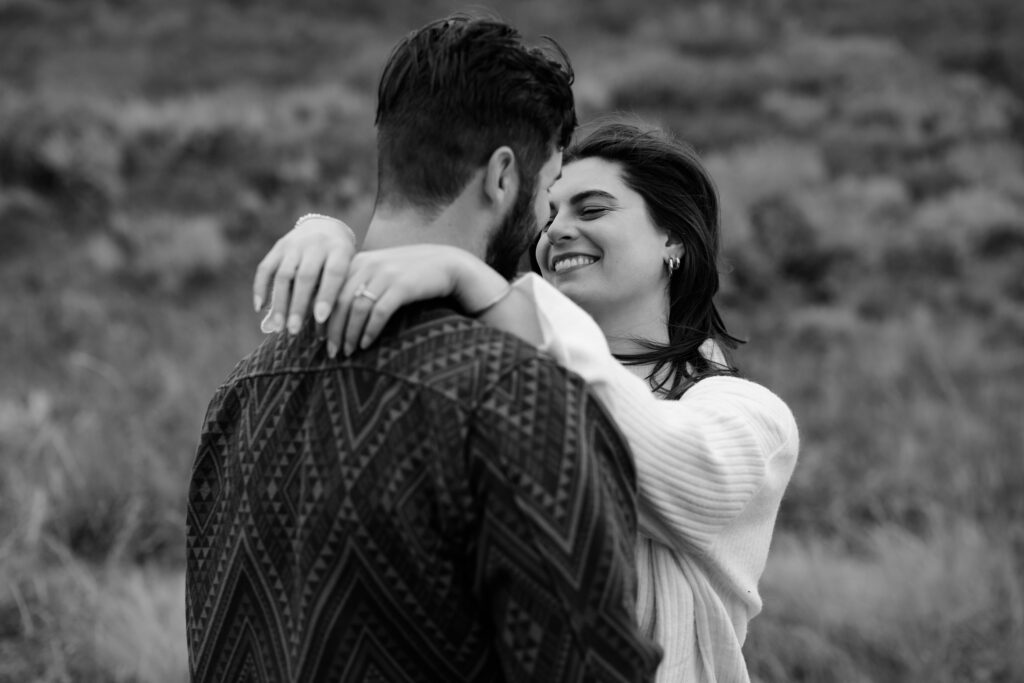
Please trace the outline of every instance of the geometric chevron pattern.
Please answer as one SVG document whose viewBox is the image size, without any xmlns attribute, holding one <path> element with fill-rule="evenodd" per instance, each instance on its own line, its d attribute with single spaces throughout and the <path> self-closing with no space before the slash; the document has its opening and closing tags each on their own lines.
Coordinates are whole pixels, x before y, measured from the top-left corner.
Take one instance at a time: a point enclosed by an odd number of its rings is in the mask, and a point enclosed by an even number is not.
<svg viewBox="0 0 1024 683">
<path fill-rule="evenodd" d="M 191 677 L 195 682 L 636 681 L 652 678 L 658 650 L 640 635 L 634 617 L 635 474 L 623 438 L 581 380 L 515 338 L 432 303 L 402 310 L 373 348 L 348 358 L 329 359 L 310 326 L 294 337 L 274 334 L 238 365 L 211 401 L 193 468 L 187 510 L 187 636 Z"/>
</svg>

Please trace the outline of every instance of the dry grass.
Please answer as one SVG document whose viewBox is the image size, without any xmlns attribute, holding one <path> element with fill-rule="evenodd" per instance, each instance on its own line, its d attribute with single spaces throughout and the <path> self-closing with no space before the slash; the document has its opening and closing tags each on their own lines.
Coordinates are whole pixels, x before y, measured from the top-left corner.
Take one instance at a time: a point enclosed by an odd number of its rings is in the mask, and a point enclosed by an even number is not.
<svg viewBox="0 0 1024 683">
<path fill-rule="evenodd" d="M 115 683 L 180 683 L 188 680 L 184 622 L 184 576 L 181 571 L 111 563 L 106 566 L 88 566 L 53 541 L 44 541 L 41 553 L 53 555 L 47 563 L 21 552 L 18 560 L 5 560 L 0 567 L 6 581 L 0 595 L 0 619 L 4 624 L 4 637 L 0 642 L 0 681 L 78 682 L 105 681 Z"/>
<path fill-rule="evenodd" d="M 895 526 L 881 526 L 859 533 L 853 550 L 822 540 L 783 535 L 777 539 L 762 585 L 766 612 L 753 623 L 746 650 L 753 671 L 762 683 L 789 681 L 891 681 L 951 683 L 1018 680 L 1024 673 L 1024 658 L 1017 645 L 1024 636 L 1024 586 L 1007 538 L 988 536 L 970 523 L 955 519 L 922 537 Z"/>
</svg>

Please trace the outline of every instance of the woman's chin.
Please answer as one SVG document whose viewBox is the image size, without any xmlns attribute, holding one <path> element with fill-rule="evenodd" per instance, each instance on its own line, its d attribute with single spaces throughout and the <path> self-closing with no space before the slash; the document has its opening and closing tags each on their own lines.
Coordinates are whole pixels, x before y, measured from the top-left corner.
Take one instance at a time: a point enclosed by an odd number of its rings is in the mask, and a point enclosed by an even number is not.
<svg viewBox="0 0 1024 683">
<path fill-rule="evenodd" d="M 586 303 L 589 299 L 588 292 L 592 289 L 579 282 L 574 278 L 565 278 L 556 276 L 548 278 L 548 282 L 554 286 L 557 290 L 579 306 L 586 308 Z"/>
</svg>

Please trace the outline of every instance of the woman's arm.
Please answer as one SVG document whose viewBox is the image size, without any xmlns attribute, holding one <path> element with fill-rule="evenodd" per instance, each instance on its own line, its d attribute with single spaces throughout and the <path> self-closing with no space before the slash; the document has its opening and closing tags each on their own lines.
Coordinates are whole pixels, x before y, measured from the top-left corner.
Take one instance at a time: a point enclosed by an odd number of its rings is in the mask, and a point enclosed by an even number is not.
<svg viewBox="0 0 1024 683">
<path fill-rule="evenodd" d="M 541 278 L 527 274 L 514 287 L 528 291 L 538 313 L 543 339 L 538 347 L 587 380 L 614 417 L 633 450 L 642 502 L 662 523 L 656 531 L 673 537 L 665 540 L 699 550 L 709 547 L 723 529 L 735 520 L 762 486 L 784 487 L 795 460 L 798 443 L 797 427 L 790 410 L 775 394 L 752 382 L 732 377 L 705 378 L 677 401 L 657 400 L 647 384 L 613 358 L 597 325 L 587 314 Z"/>
<path fill-rule="evenodd" d="M 441 297 L 452 297 L 465 314 L 515 335 L 536 346 L 541 340 L 538 317 L 528 294 L 510 287 L 509 283 L 495 271 L 470 253 L 458 248 L 444 245 L 421 244 L 361 252 L 353 258 L 343 287 L 336 300 L 327 331 L 329 350 L 332 356 L 341 347 L 346 355 L 370 345 L 399 308 L 412 302 Z"/>
<path fill-rule="evenodd" d="M 451 294 L 465 311 L 490 325 L 522 337 L 529 343 L 539 344 L 540 336 L 530 298 L 508 288 L 508 283 L 485 264 L 463 250 L 425 245 L 356 256 L 355 235 L 349 226 L 338 219 L 319 214 L 309 214 L 298 219 L 292 229 L 279 239 L 258 265 L 253 282 L 253 305 L 258 313 L 268 299 L 270 304 L 260 329 L 269 333 L 287 328 L 291 334 L 297 333 L 313 299 L 313 315 L 318 323 L 329 322 L 326 332 L 328 347 L 333 357 L 343 346 L 347 354 L 372 342 L 395 310 L 406 303 Z M 360 285 L 378 300 L 354 296 Z"/>
</svg>

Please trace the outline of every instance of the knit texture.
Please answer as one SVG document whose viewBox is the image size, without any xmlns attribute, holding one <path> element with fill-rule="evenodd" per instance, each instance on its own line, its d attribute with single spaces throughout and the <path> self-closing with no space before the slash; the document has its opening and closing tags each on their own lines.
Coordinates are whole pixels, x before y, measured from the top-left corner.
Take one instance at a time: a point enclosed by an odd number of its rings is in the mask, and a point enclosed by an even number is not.
<svg viewBox="0 0 1024 683">
<path fill-rule="evenodd" d="M 635 472 L 620 433 L 581 379 L 517 339 L 441 308 L 423 306 L 402 311 L 373 348 L 347 359 L 330 360 L 309 325 L 299 336 L 274 335 L 240 364 L 211 400 L 188 491 L 186 602 L 190 669 L 194 683 L 293 683 L 384 681 L 651 681 L 658 652 L 640 633 L 634 618 Z"/>
<path fill-rule="evenodd" d="M 757 582 L 763 573 L 779 505 L 794 468 L 799 445 L 798 431 L 792 413 L 781 399 L 759 384 L 735 377 L 713 377 L 700 381 L 677 401 L 658 400 L 645 382 L 615 360 L 599 327 L 589 315 L 536 275 L 530 274 L 514 283 L 534 299 L 545 340 L 541 348 L 586 380 L 611 413 L 631 446 L 638 475 L 641 529 L 636 554 L 639 587 L 637 614 L 641 629 L 663 648 L 664 656 L 656 680 L 660 683 L 745 683 L 750 680 L 741 650 L 749 622 L 762 608 Z"/>
</svg>

